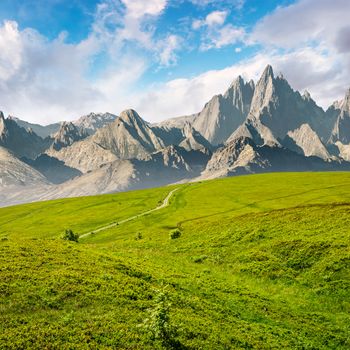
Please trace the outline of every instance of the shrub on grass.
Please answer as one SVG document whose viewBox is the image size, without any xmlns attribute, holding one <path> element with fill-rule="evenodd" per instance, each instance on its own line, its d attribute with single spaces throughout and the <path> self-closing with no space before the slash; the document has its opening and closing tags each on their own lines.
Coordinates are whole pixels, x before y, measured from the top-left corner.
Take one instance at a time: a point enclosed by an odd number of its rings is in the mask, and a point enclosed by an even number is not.
<svg viewBox="0 0 350 350">
<path fill-rule="evenodd" d="M 171 239 L 176 239 L 180 237 L 181 235 L 181 231 L 179 229 L 175 229 L 171 231 L 170 230 L 169 237 Z"/>
<path fill-rule="evenodd" d="M 135 236 L 135 240 L 141 240 L 143 237 L 141 233 L 139 231 Z"/>
<path fill-rule="evenodd" d="M 145 320 L 145 328 L 150 333 L 152 341 L 159 341 L 165 349 L 170 349 L 179 348 L 178 343 L 175 339 L 176 333 L 174 328 L 170 324 L 169 310 L 171 305 L 166 294 L 163 292 L 158 292 L 155 299 L 155 304 L 150 314 L 149 318 Z"/>
<path fill-rule="evenodd" d="M 75 233 L 70 229 L 66 229 L 64 234 L 62 238 L 65 240 L 71 241 L 78 242 L 79 238 L 79 235 Z"/>
</svg>

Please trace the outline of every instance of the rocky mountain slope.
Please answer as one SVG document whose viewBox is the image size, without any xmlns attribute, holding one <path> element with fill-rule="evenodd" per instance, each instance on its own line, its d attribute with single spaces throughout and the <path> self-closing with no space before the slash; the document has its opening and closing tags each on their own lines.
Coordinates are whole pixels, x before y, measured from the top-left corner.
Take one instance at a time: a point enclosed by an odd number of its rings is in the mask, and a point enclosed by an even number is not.
<svg viewBox="0 0 350 350">
<path fill-rule="evenodd" d="M 311 128 L 309 124 L 302 124 L 299 128 L 288 132 L 286 137 L 283 142 L 283 145 L 287 148 L 296 152 L 304 155 L 308 157 L 311 156 L 315 156 L 325 160 L 330 159 L 331 157 L 325 146 L 320 139 L 316 132 Z"/>
<path fill-rule="evenodd" d="M 11 189 L 15 187 L 26 187 L 46 185 L 49 183 L 46 179 L 42 174 L 31 167 L 27 164 L 21 161 L 12 153 L 6 149 L 0 146 L 0 191 L 2 195 L 5 189 Z"/>
</svg>

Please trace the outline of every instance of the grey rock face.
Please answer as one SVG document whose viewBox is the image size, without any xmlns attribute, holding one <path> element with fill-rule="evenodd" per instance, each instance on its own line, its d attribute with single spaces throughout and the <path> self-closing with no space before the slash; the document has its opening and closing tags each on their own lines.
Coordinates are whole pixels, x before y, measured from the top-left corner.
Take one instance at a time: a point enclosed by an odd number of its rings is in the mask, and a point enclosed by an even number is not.
<svg viewBox="0 0 350 350">
<path fill-rule="evenodd" d="M 213 148 L 209 141 L 204 138 L 201 134 L 192 127 L 190 123 L 186 123 L 183 129 L 182 130 L 183 139 L 179 145 L 181 147 L 187 150 L 188 151 L 194 150 L 195 151 L 200 151 L 207 154 L 210 154 Z"/>
<path fill-rule="evenodd" d="M 71 122 L 63 122 L 59 130 L 54 136 L 53 142 L 51 146 L 54 150 L 58 151 L 62 148 L 72 145 L 75 142 L 83 139 L 87 137 L 88 136 L 87 131 L 86 133 L 84 129 L 80 129 L 77 127 Z"/>
<path fill-rule="evenodd" d="M 50 141 L 47 139 L 44 140 L 40 137 L 34 133 L 32 129 L 26 130 L 18 125 L 13 119 L 9 118 L 5 119 L 5 118 L 2 112 L 0 112 L 0 146 L 2 146 L 13 152 L 16 156 L 21 157 L 25 157 L 33 159 L 45 150 L 49 145 Z"/>
<path fill-rule="evenodd" d="M 254 86 L 251 82 L 246 84 L 241 77 L 238 77 L 229 88 L 224 95 L 216 95 L 206 104 L 204 108 L 195 119 L 192 126 L 198 131 L 213 145 L 218 145 L 224 143 L 229 137 L 245 119 L 249 110 L 254 90 Z"/>
<path fill-rule="evenodd" d="M 329 143 L 334 143 L 338 141 L 344 144 L 350 144 L 350 88 L 346 94 L 344 99 L 339 106 L 341 108 L 334 108 L 334 113 L 338 114 L 336 121 L 334 125 L 330 139 Z"/>
<path fill-rule="evenodd" d="M 284 141 L 284 146 L 290 149 L 306 156 L 315 156 L 321 158 L 325 160 L 332 158 L 331 157 L 325 146 L 320 139 L 314 130 L 307 124 L 302 124 L 299 128 L 292 131 L 289 131 Z"/>
<path fill-rule="evenodd" d="M 20 160 L 12 153 L 6 149 L 0 146 L 0 192 L 2 193 L 7 189 L 15 187 L 27 187 L 34 186 L 47 185 L 48 183 L 44 176 L 34 169 Z M 1 200 L 1 194 L 0 195 L 0 202 Z"/>
</svg>

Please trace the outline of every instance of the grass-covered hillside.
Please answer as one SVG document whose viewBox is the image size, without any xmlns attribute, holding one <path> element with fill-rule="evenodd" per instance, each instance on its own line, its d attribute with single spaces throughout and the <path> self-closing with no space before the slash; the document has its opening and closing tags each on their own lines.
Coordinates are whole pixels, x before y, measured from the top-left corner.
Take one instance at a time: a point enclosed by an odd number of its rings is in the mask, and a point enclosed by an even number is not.
<svg viewBox="0 0 350 350">
<path fill-rule="evenodd" d="M 43 202 L 0 209 L 0 349 L 303 349 L 349 349 L 350 342 L 350 173 L 292 173 L 247 176 L 111 195 Z M 82 235 L 91 232 L 77 243 L 62 240 L 61 236 L 67 227 Z M 141 214 L 162 204 L 170 191 L 178 187 L 170 197 L 169 205 L 143 216 Z M 180 237 L 171 240 L 170 234 L 180 230 Z M 110 226 L 107 230 L 98 231 L 100 227 Z M 133 220 L 122 222 L 134 216 Z"/>
</svg>

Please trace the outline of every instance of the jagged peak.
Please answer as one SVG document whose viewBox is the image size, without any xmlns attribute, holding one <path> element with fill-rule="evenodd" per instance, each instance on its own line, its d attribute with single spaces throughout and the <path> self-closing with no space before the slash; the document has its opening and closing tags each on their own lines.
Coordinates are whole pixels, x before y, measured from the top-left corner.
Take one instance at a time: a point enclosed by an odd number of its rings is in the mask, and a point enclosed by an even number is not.
<svg viewBox="0 0 350 350">
<path fill-rule="evenodd" d="M 244 85 L 245 82 L 241 75 L 240 75 L 235 79 L 234 79 L 230 86 L 231 87 L 239 87 L 243 85 Z"/>
<path fill-rule="evenodd" d="M 4 115 L 2 111 L 0 111 L 0 121 L 4 121 L 5 119 Z"/>
<path fill-rule="evenodd" d="M 251 79 L 248 83 L 252 90 L 256 89 L 255 88 L 255 83 L 253 79 Z"/>
<path fill-rule="evenodd" d="M 272 66 L 269 63 L 265 68 L 261 77 L 260 80 L 266 80 L 271 77 L 272 79 L 274 78 L 274 74 Z"/>
<path fill-rule="evenodd" d="M 134 109 L 128 109 L 121 112 L 119 118 L 117 119 L 124 121 L 125 123 L 130 124 L 132 125 L 136 123 L 137 124 L 141 123 L 144 124 L 146 123 Z"/>
</svg>

